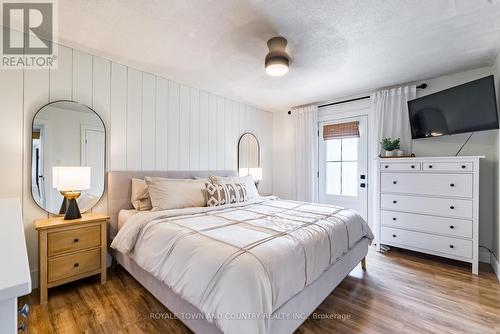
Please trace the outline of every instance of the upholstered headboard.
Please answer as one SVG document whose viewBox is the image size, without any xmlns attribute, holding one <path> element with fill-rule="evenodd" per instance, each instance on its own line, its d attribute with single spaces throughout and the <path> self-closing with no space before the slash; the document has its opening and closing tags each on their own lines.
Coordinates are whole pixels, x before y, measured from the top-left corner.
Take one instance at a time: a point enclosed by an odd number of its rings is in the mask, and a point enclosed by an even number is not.
<svg viewBox="0 0 500 334">
<path fill-rule="evenodd" d="M 117 232 L 118 216 L 119 211 L 123 209 L 131 209 L 133 208 L 130 202 L 131 194 L 131 179 L 134 178 L 143 179 L 147 176 L 158 177 L 174 178 L 178 179 L 187 178 L 202 177 L 206 178 L 210 175 L 225 176 L 236 176 L 238 175 L 237 171 L 113 171 L 107 173 L 107 180 L 108 214 L 111 218 L 110 231 L 110 236 L 114 236 Z"/>
</svg>

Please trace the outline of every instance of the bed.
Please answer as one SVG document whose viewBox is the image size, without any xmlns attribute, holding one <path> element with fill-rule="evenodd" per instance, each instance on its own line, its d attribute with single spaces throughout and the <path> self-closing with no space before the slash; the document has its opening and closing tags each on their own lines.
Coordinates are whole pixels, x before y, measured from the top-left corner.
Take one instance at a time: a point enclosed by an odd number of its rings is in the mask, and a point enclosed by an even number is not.
<svg viewBox="0 0 500 334">
<path fill-rule="evenodd" d="M 175 178 L 206 177 L 210 174 L 222 176 L 236 176 L 234 171 L 204 172 L 167 172 L 108 172 L 108 209 L 111 217 L 110 232 L 110 253 L 127 271 L 195 333 L 291 333 L 303 322 L 366 255 L 373 235 L 365 221 L 353 211 L 338 207 L 279 200 L 272 197 L 254 199 L 250 201 L 218 207 L 192 208 L 145 212 L 130 211 L 130 179 L 148 176 Z"/>
</svg>

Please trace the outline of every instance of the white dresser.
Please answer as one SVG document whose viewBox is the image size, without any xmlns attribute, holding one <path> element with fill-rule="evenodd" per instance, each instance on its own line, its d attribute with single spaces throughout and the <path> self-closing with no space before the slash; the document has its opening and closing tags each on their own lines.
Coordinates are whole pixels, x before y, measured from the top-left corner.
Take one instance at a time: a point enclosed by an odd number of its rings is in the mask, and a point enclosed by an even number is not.
<svg viewBox="0 0 500 334">
<path fill-rule="evenodd" d="M 0 234 L 0 334 L 11 334 L 18 333 L 18 329 L 24 332 L 24 321 L 18 322 L 18 314 L 22 314 L 22 318 L 28 315 L 29 310 L 26 306 L 18 311 L 17 297 L 31 293 L 31 282 L 24 231 L 24 227 L 21 215 L 21 203 L 19 199 L 0 199 L 0 214 L 1 218 L 0 223 L 2 227 Z"/>
<path fill-rule="evenodd" d="M 479 162 L 482 157 L 439 157 L 379 159 L 379 202 L 378 247 L 383 244 L 412 250 L 472 263 L 472 272 L 478 275 L 479 239 Z"/>
</svg>

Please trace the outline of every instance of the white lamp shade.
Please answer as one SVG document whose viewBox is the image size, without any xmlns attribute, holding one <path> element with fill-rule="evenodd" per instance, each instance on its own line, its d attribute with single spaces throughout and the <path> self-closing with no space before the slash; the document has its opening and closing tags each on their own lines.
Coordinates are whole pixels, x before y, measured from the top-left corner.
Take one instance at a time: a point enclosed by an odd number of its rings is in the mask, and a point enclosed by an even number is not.
<svg viewBox="0 0 500 334">
<path fill-rule="evenodd" d="M 249 175 L 251 175 L 253 177 L 254 181 L 261 181 L 262 179 L 262 168 L 249 168 Z"/>
<path fill-rule="evenodd" d="M 249 175 L 249 168 L 239 168 L 239 176 L 241 177 Z"/>
<path fill-rule="evenodd" d="M 53 187 L 60 191 L 77 191 L 86 190 L 91 188 L 91 167 L 64 167 L 61 166 L 57 167 L 53 167 L 52 179 Z"/>
</svg>

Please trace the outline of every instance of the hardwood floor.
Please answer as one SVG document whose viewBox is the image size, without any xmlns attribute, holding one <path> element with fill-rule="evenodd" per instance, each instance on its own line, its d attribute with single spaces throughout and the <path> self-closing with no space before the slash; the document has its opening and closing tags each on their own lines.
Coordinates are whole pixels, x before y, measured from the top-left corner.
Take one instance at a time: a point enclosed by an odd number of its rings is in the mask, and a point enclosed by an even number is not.
<svg viewBox="0 0 500 334">
<path fill-rule="evenodd" d="M 359 265 L 318 308 L 312 316 L 296 332 L 302 334 L 325 333 L 500 333 L 500 284 L 487 265 L 480 265 L 480 277 L 470 274 L 470 265 L 411 252 L 394 249 L 385 254 L 380 254 L 371 249 L 367 259 L 367 272 L 363 272 Z M 27 323 L 26 333 L 191 333 L 179 320 L 157 320 L 149 318 L 151 312 L 168 312 L 165 307 L 152 296 L 123 269 L 109 272 L 108 282 L 102 286 L 96 278 L 91 278 L 50 289 L 48 305 L 38 305 L 38 290 L 21 299 L 19 303 L 29 302 L 31 310 Z"/>
</svg>

